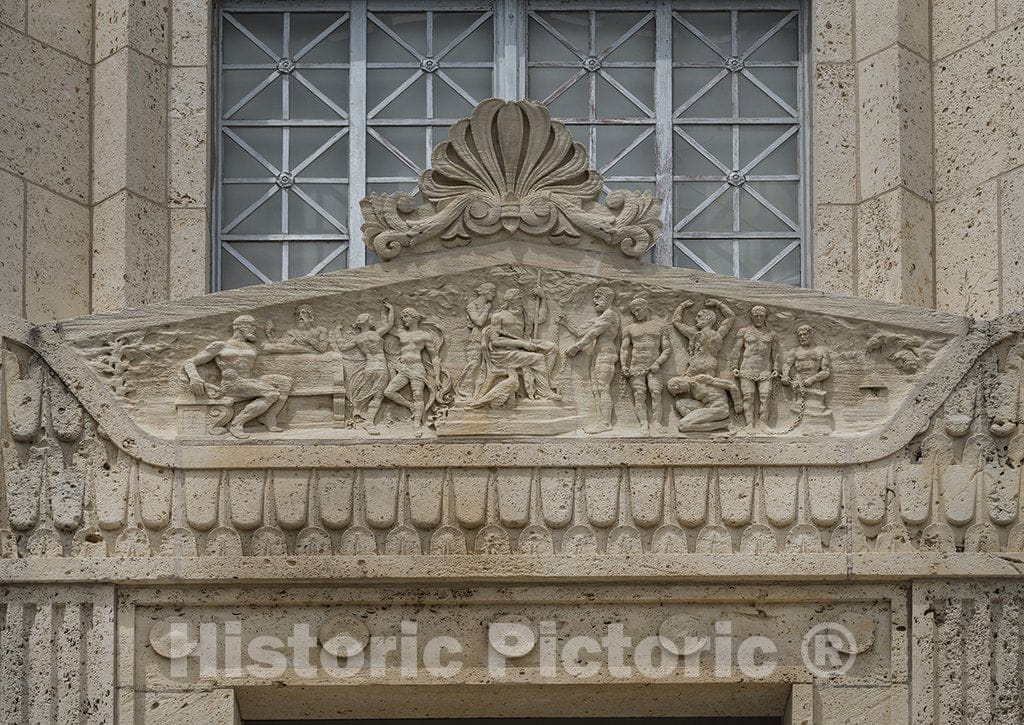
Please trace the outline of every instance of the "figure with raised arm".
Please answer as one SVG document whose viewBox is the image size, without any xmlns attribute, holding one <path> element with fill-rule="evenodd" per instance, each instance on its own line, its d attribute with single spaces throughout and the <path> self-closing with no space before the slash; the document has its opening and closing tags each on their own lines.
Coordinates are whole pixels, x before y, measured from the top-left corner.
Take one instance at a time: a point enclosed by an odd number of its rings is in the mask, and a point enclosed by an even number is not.
<svg viewBox="0 0 1024 725">
<path fill-rule="evenodd" d="M 678 332 L 688 339 L 689 360 L 686 373 L 692 375 L 701 374 L 718 376 L 718 358 L 724 343 L 724 339 L 735 321 L 735 313 L 723 302 L 709 298 L 705 303 L 705 307 L 698 311 L 692 326 L 685 323 L 683 319 L 684 310 L 694 305 L 693 300 L 685 300 L 677 308 L 673 316 L 673 325 Z M 722 314 L 722 319 L 719 323 L 715 309 Z"/>
<path fill-rule="evenodd" d="M 433 390 L 439 390 L 441 386 L 440 346 L 433 333 L 420 327 L 424 316 L 417 309 L 410 307 L 402 310 L 400 317 L 402 326 L 396 333 L 399 344 L 399 360 L 395 366 L 395 374 L 385 389 L 384 397 L 409 410 L 417 426 L 424 426 L 426 410 L 425 390 L 428 386 Z M 412 401 L 408 399 L 400 393 L 407 385 L 411 390 Z M 431 377 L 428 381 L 428 364 Z M 425 365 L 424 356 L 428 359 Z"/>
<path fill-rule="evenodd" d="M 395 322 L 394 308 L 390 303 L 384 301 L 384 315 L 376 326 L 370 313 L 362 313 L 356 318 L 353 328 L 356 334 L 352 337 L 337 344 L 338 350 L 344 352 L 355 349 L 363 355 L 363 364 L 350 376 L 347 393 L 352 403 L 354 416 L 363 420 L 369 434 L 378 434 L 377 417 L 384 399 L 384 395 L 388 382 L 388 368 L 384 348 L 384 337 L 393 329 Z"/>
<path fill-rule="evenodd" d="M 566 349 L 565 354 L 571 358 L 575 356 L 585 347 L 594 344 L 590 375 L 590 379 L 596 406 L 598 420 L 586 428 L 585 432 L 592 434 L 612 430 L 613 402 L 611 390 L 620 353 L 619 338 L 621 327 L 621 319 L 619 313 L 613 308 L 614 292 L 610 288 L 602 286 L 595 290 L 593 298 L 593 306 L 598 315 L 591 319 L 583 329 L 577 330 L 563 319 L 562 324 L 579 340 Z"/>
<path fill-rule="evenodd" d="M 481 370 L 484 360 L 483 333 L 490 320 L 496 289 L 494 283 L 484 282 L 475 289 L 475 297 L 468 302 L 466 309 L 469 325 L 469 335 L 466 347 L 466 363 L 456 382 L 456 391 L 460 398 L 468 398 L 479 393 L 478 387 Z"/>
</svg>

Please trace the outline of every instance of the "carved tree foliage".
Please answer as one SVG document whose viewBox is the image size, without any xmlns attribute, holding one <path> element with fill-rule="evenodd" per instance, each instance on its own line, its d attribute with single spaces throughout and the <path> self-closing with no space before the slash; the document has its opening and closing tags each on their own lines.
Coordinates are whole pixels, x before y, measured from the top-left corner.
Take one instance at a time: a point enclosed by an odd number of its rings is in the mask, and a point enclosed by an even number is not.
<svg viewBox="0 0 1024 725">
<path fill-rule="evenodd" d="M 431 169 L 424 172 L 418 185 L 424 204 L 418 207 L 413 197 L 405 192 L 387 195 L 372 194 L 361 201 L 364 240 L 384 261 L 396 257 L 404 249 L 435 242 L 447 247 L 467 245 L 473 238 L 512 233 L 550 239 L 551 243 L 573 245 L 585 241 L 617 246 L 628 257 L 639 258 L 654 244 L 661 231 L 661 202 L 648 192 L 616 190 L 609 194 L 604 205 L 597 201 L 603 184 L 601 176 L 590 167 L 585 148 L 574 141 L 565 125 L 551 120 L 548 110 L 538 102 L 489 99 L 476 106 L 471 118 L 458 121 L 450 128 L 450 140 L 435 147 Z"/>
</svg>

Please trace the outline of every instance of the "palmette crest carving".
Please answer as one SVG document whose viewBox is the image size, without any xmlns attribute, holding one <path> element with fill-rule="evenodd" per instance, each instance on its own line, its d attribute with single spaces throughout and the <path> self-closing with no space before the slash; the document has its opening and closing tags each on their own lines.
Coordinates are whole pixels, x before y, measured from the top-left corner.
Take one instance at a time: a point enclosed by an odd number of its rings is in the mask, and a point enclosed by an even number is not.
<svg viewBox="0 0 1024 725">
<path fill-rule="evenodd" d="M 551 120 L 548 110 L 536 101 L 488 99 L 477 106 L 470 119 L 460 120 L 450 128 L 450 140 L 435 147 L 431 166 L 420 178 L 419 191 L 425 203 L 417 208 L 414 198 L 405 192 L 387 195 L 372 194 L 361 202 L 364 241 L 384 260 L 394 259 L 405 248 L 467 245 L 473 239 L 511 233 L 546 238 L 555 244 L 601 243 L 617 247 L 628 257 L 639 258 L 653 246 L 661 231 L 661 202 L 648 192 L 613 190 L 602 205 L 597 201 L 603 185 L 602 177 L 590 167 L 585 148 L 574 140 L 565 125 Z"/>
</svg>

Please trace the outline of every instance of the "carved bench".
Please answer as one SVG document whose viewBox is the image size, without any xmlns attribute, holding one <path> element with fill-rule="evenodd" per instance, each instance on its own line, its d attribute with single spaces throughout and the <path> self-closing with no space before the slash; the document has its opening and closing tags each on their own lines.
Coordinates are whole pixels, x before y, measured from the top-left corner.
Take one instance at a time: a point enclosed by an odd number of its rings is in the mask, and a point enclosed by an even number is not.
<svg viewBox="0 0 1024 725">
<path fill-rule="evenodd" d="M 293 379 L 292 388 L 288 395 L 289 399 L 323 396 L 331 398 L 331 413 L 334 421 L 344 421 L 346 417 L 347 394 L 344 379 L 343 358 L 338 352 L 330 351 L 325 353 L 263 353 L 259 356 L 254 373 L 256 377 L 269 374 L 285 375 Z M 225 396 L 215 398 L 194 396 L 187 388 L 175 401 L 178 431 L 181 436 L 207 435 L 223 432 L 217 429 L 227 424 L 236 409 L 236 404 L 252 400 Z"/>
</svg>

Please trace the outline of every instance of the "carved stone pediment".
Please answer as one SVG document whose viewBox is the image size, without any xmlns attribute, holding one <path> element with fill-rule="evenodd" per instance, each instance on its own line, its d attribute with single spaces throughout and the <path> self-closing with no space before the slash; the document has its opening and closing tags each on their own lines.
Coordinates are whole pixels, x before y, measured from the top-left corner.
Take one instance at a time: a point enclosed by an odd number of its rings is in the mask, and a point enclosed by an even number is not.
<svg viewBox="0 0 1024 725">
<path fill-rule="evenodd" d="M 422 183 L 424 210 L 385 223 L 368 215 L 368 236 L 395 254 L 386 264 L 38 326 L 13 318 L 2 318 L 0 558 L 339 556 L 521 556 L 747 555 L 1024 551 L 1019 509 L 1024 440 L 1021 424 L 1024 318 L 1018 314 L 983 323 L 949 314 L 641 263 L 625 226 L 578 225 L 579 212 L 610 220 L 614 214 L 595 201 L 594 171 L 536 104 L 487 102 L 455 130 Z"/>
<path fill-rule="evenodd" d="M 789 460 L 795 462 L 870 460 L 905 445 L 934 411 L 934 401 L 921 392 L 942 384 L 967 342 L 968 322 L 955 316 L 637 263 L 620 257 L 517 239 L 478 254 L 457 248 L 377 266 L 107 315 L 80 317 L 34 333 L 62 355 L 54 370 L 74 377 L 76 390 L 103 428 L 134 441 L 160 464 L 197 455 L 208 461 L 268 461 L 284 450 L 301 457 L 307 449 L 331 465 L 378 458 L 383 442 L 391 458 L 473 451 L 506 460 L 571 457 L 581 463 L 636 458 L 655 460 Z M 232 429 L 231 422 L 262 394 L 282 403 L 272 423 L 261 412 Z M 695 410 L 706 426 L 680 425 Z M 806 346 L 797 334 L 806 325 L 814 336 Z M 800 390 L 795 379 L 821 377 Z M 766 314 L 759 328 L 753 323 L 760 307 Z M 189 382 L 190 363 L 202 390 Z M 241 385 L 229 379 L 244 367 Z"/>
</svg>

